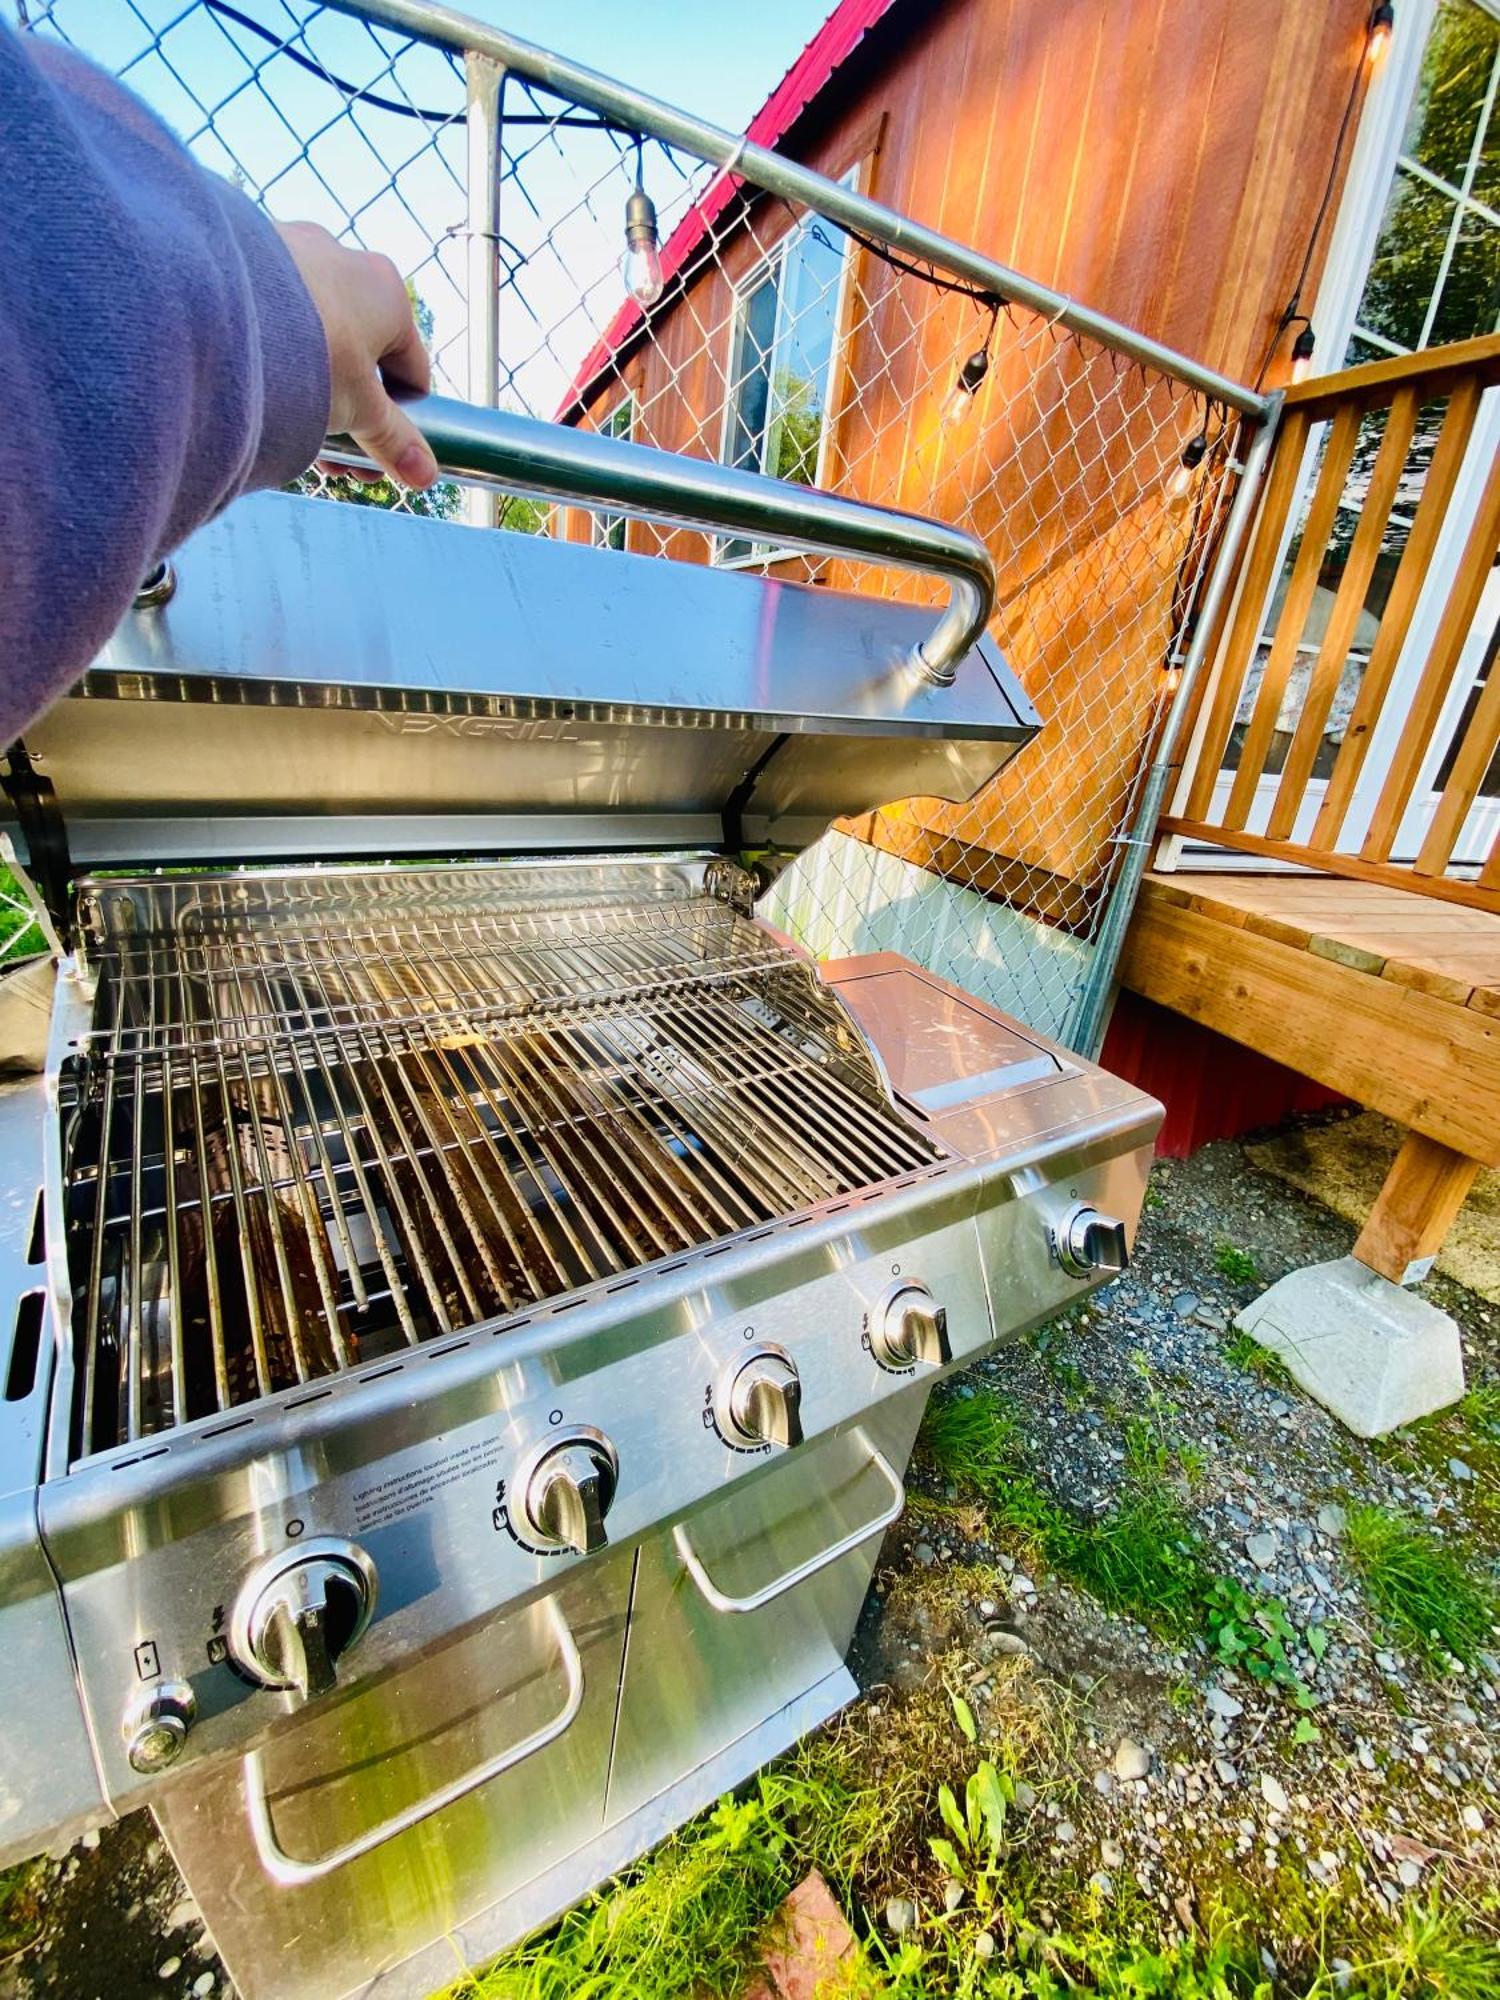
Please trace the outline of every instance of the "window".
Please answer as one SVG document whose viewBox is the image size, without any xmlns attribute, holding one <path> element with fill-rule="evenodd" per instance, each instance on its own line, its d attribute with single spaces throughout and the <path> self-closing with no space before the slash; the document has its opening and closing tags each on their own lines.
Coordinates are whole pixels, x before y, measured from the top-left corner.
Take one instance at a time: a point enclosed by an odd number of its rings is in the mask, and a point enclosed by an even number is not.
<svg viewBox="0 0 1500 2000">
<path fill-rule="evenodd" d="M 1346 359 L 1347 364 L 1463 339 L 1497 329 L 1500 317 L 1500 20 L 1478 0 L 1441 0 L 1423 55 L 1421 71 Z"/>
<path fill-rule="evenodd" d="M 592 515 L 591 539 L 595 546 L 624 551 L 627 546 L 628 517 L 623 514 L 599 512 Z M 603 419 L 598 427 L 601 434 L 608 437 L 630 439 L 634 430 L 635 410 L 633 398 L 627 393 Z"/>
<path fill-rule="evenodd" d="M 722 461 L 806 486 L 818 483 L 831 420 L 849 241 L 833 224 L 809 216 L 754 270 L 737 294 L 732 328 L 730 369 Z M 743 540 L 721 542 L 717 560 L 732 563 L 765 559 L 775 551 Z"/>
</svg>

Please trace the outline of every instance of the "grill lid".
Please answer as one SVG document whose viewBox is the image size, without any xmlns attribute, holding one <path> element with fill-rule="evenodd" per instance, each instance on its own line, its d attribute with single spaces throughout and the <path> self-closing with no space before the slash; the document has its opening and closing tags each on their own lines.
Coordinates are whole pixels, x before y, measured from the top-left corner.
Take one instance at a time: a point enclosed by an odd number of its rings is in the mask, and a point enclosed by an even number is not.
<svg viewBox="0 0 1500 2000">
<path fill-rule="evenodd" d="M 725 816 L 746 839 L 807 840 L 831 817 L 911 795 L 966 799 L 1036 732 L 1040 721 L 988 638 L 960 659 L 952 686 L 935 686 L 910 664 L 932 629 L 932 610 L 750 574 L 276 494 L 243 499 L 180 551 L 173 595 L 129 614 L 78 688 L 27 735 L 55 789 L 77 863 L 340 853 L 694 843 L 723 838 Z"/>
</svg>

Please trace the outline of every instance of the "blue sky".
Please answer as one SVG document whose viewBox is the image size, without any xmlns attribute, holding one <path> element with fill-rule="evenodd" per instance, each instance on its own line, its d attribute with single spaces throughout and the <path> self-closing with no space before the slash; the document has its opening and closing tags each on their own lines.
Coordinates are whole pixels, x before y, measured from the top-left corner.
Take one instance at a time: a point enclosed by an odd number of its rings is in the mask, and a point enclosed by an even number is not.
<svg viewBox="0 0 1500 2000">
<path fill-rule="evenodd" d="M 560 0 L 548 5 L 532 0 L 466 0 L 464 11 L 600 69 L 722 125 L 742 129 L 831 9 L 835 0 L 756 0 L 754 7 L 705 5 L 705 0 Z"/>
</svg>

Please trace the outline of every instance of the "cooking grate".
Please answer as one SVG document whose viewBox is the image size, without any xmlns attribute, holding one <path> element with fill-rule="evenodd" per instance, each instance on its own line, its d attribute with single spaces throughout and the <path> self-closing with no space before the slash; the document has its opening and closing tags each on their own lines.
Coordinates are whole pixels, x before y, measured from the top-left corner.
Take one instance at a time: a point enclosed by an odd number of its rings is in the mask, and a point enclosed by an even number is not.
<svg viewBox="0 0 1500 2000">
<path fill-rule="evenodd" d="M 890 1107 L 863 1043 L 805 963 L 723 904 L 685 892 L 589 901 L 586 883 L 523 885 L 516 876 L 434 872 L 278 879 L 274 895 L 237 879 L 95 886 L 84 909 L 100 979 L 93 1025 L 71 1080 L 67 1206 L 78 1371 L 77 1448 L 84 1455 L 228 1408 L 932 1165 L 941 1150 Z"/>
</svg>

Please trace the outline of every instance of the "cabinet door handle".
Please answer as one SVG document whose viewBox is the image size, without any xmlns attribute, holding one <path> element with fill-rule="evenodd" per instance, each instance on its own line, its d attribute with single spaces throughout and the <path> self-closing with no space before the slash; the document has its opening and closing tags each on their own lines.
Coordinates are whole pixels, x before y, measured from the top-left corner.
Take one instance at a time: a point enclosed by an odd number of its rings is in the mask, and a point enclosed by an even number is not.
<svg viewBox="0 0 1500 2000">
<path fill-rule="evenodd" d="M 344 1844 L 315 1857 L 301 1858 L 286 1853 L 275 1831 L 260 1751 L 250 1753 L 243 1762 L 247 1817 L 259 1859 L 267 1874 L 283 1886 L 298 1886 L 323 1878 L 393 1839 L 535 1755 L 557 1740 L 577 1718 L 584 1694 L 584 1671 L 578 1647 L 559 1607 L 553 1602 L 546 1607 L 555 1636 L 564 1684 L 564 1698 L 556 1714 L 538 1730 L 415 1803 Z"/>
<path fill-rule="evenodd" d="M 892 1524 L 904 1509 L 905 1492 L 902 1480 L 884 1454 L 860 1430 L 853 1433 L 867 1449 L 869 1465 L 877 1470 L 890 1490 L 891 1498 L 880 1512 L 810 1558 L 747 1597 L 728 1596 L 713 1581 L 692 1544 L 685 1526 L 680 1524 L 673 1529 L 673 1543 L 677 1553 L 702 1596 L 717 1613 L 740 1614 L 757 1611 L 831 1565 Z"/>
</svg>

